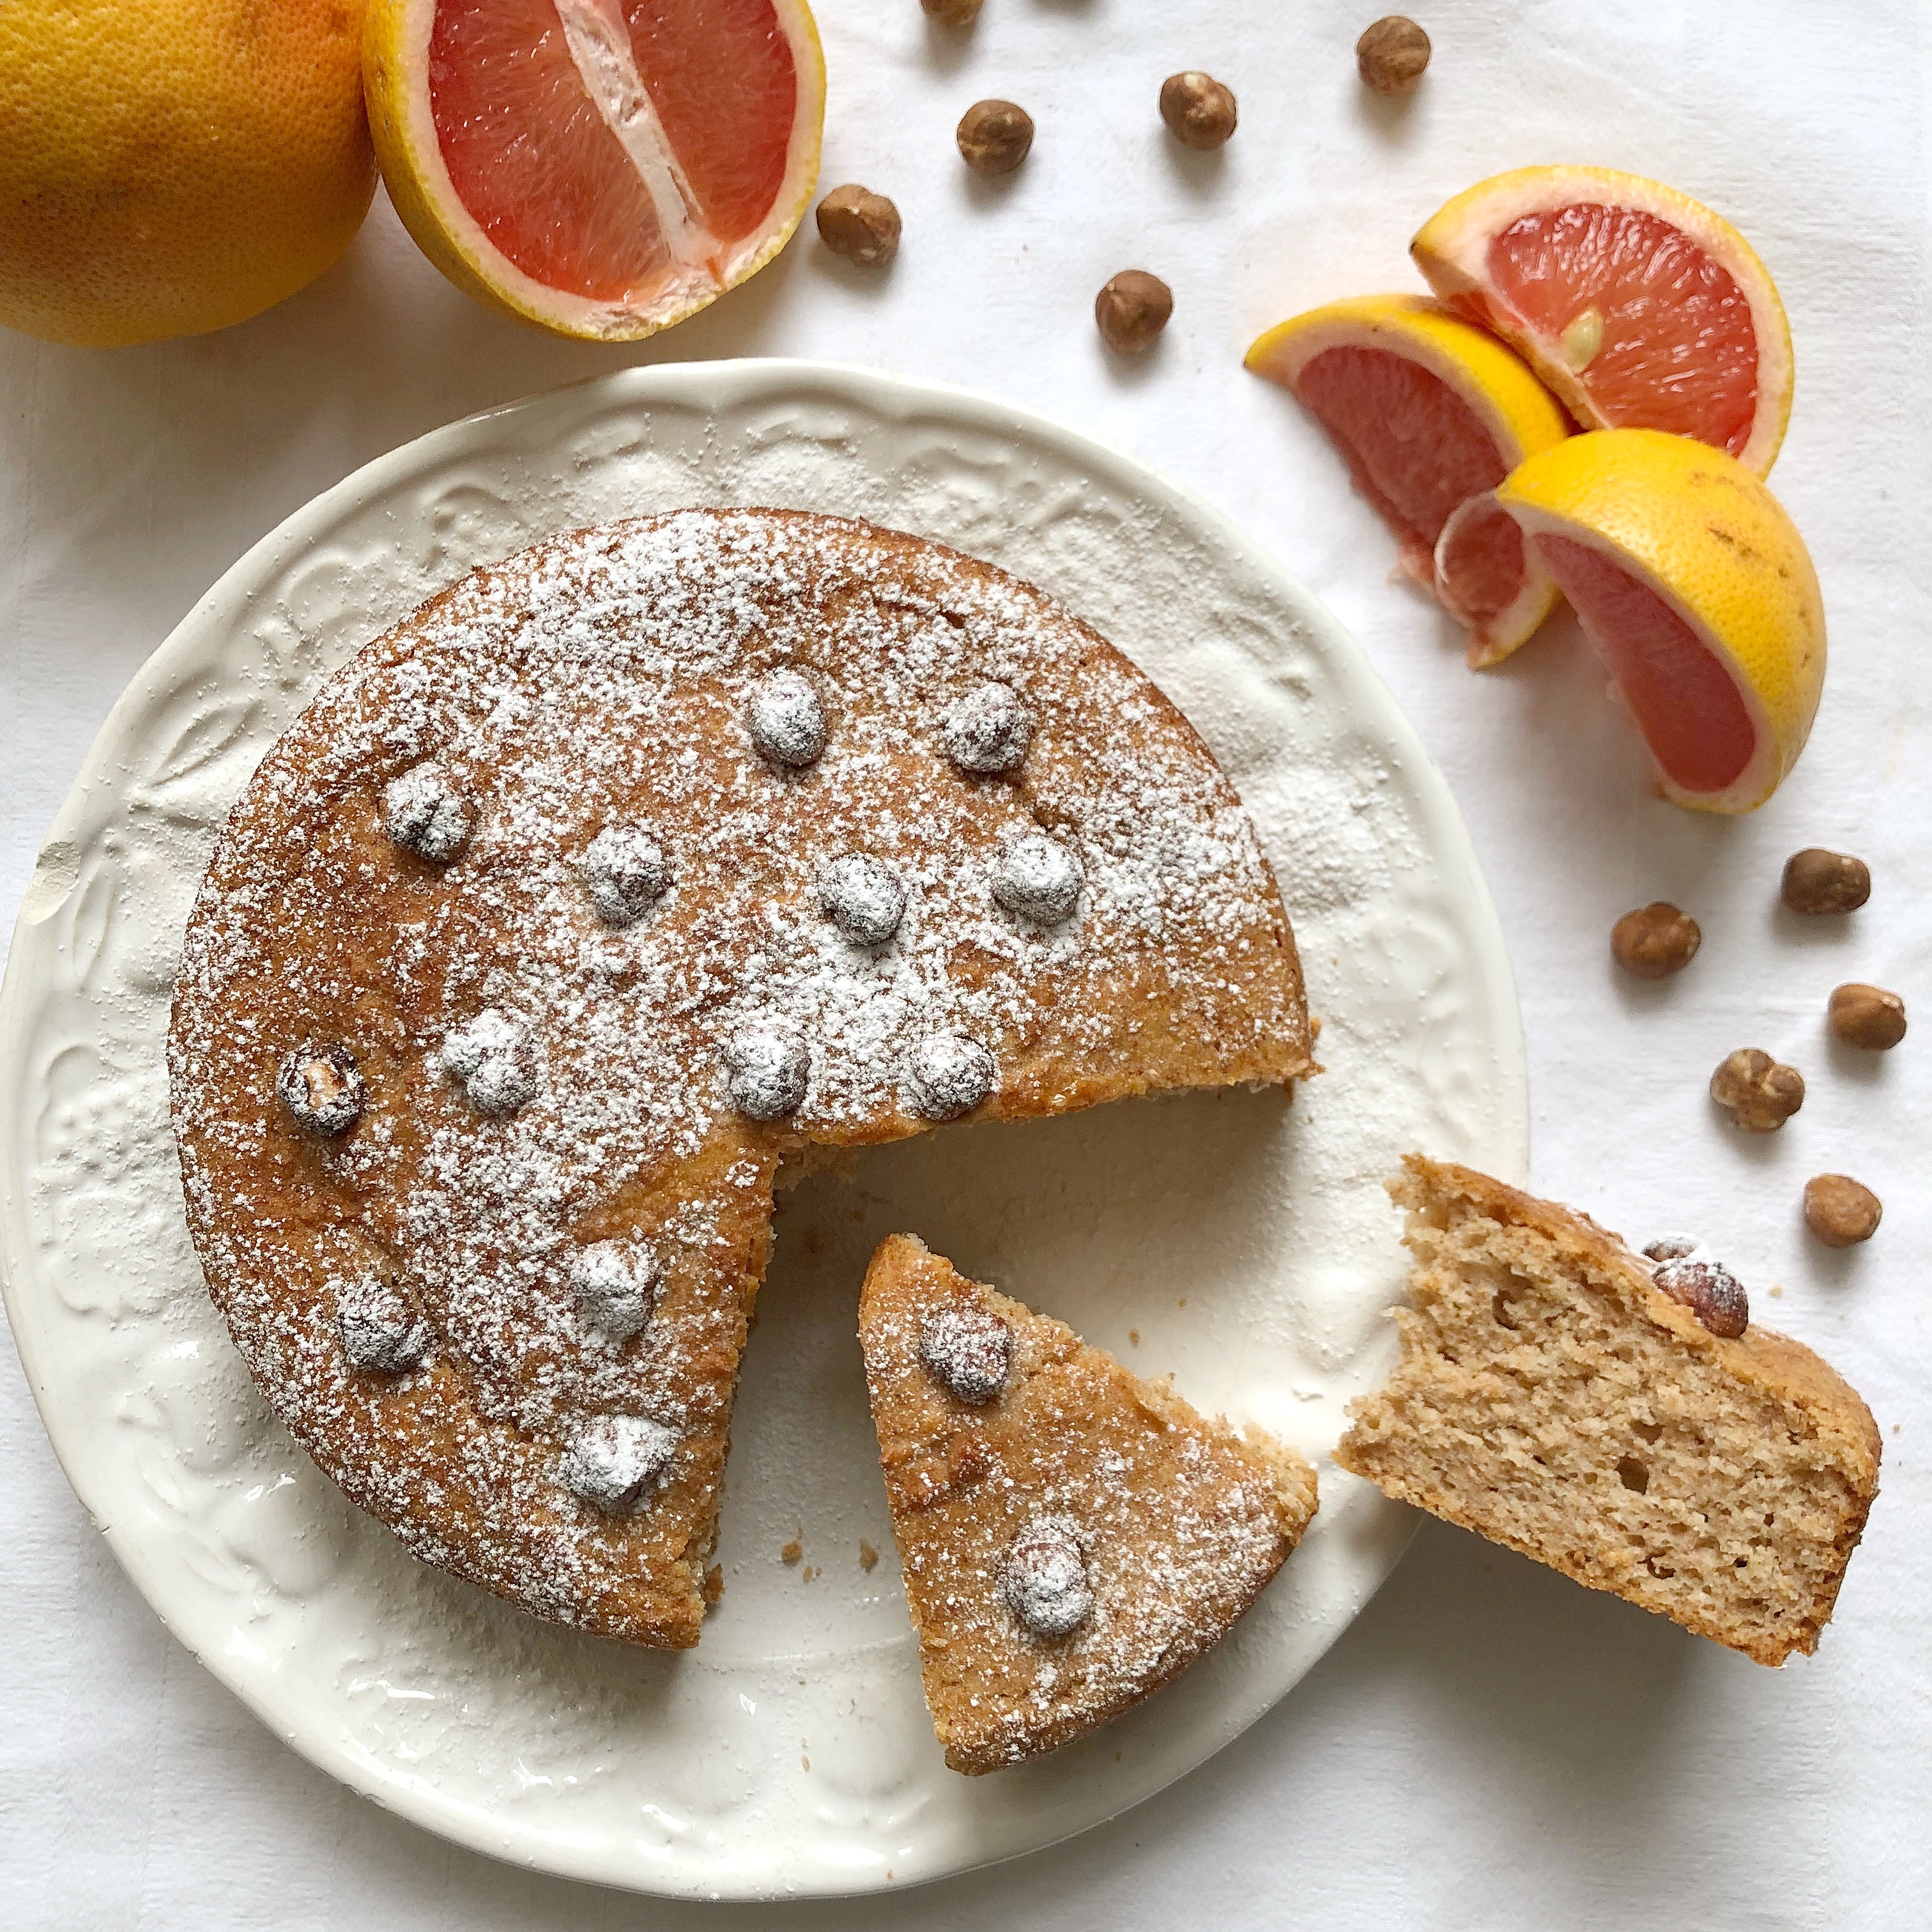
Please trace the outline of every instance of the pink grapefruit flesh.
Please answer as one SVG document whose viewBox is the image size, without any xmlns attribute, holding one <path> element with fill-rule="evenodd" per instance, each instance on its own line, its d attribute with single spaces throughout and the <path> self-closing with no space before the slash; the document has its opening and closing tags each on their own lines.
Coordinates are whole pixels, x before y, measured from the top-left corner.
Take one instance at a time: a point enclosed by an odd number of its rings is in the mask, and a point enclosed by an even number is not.
<svg viewBox="0 0 1932 1932">
<path fill-rule="evenodd" d="M 568 44 L 556 0 L 437 0 L 428 48 L 430 108 L 438 145 L 454 193 L 497 250 L 535 281 L 592 300 L 620 302 L 650 293 L 664 278 L 670 255 L 653 200 L 637 166 L 589 92 Z M 793 52 L 767 0 L 565 0 L 628 35 L 640 77 L 706 227 L 722 250 L 755 232 L 783 187 L 797 92 Z"/>
<path fill-rule="evenodd" d="M 1426 584 L 1435 583 L 1434 550 L 1444 525 L 1465 499 L 1495 489 L 1507 472 L 1492 436 L 1468 404 L 1446 382 L 1411 359 L 1383 350 L 1342 345 L 1322 351 L 1304 365 L 1294 386 L 1297 398 L 1313 412 L 1345 453 L 1358 488 L 1394 530 L 1401 545 L 1404 568 Z"/>
<path fill-rule="evenodd" d="M 1466 502 L 1447 523 L 1435 554 L 1434 564 L 1438 592 L 1450 612 L 1478 632 L 1508 610 L 1522 591 L 1526 566 L 1521 528 L 1488 493 Z"/>
<path fill-rule="evenodd" d="M 1554 341 L 1593 309 L 1600 321 L 1600 346 L 1576 374 L 1606 427 L 1649 427 L 1684 434 L 1738 455 L 1752 436 L 1758 400 L 1759 342 L 1748 298 L 1730 273 L 1681 229 L 1647 211 L 1591 202 L 1528 213 L 1490 240 L 1485 263 L 1495 297 L 1465 293 L 1454 304 L 1474 320 L 1513 335 L 1524 329 Z"/>
<path fill-rule="evenodd" d="M 1659 766 L 1670 781 L 1688 793 L 1717 794 L 1736 781 L 1750 762 L 1756 744 L 1757 730 L 1730 673 L 1680 615 L 1655 592 L 1600 552 L 1573 538 L 1540 532 L 1534 539 L 1538 552 L 1604 661 Z"/>
</svg>

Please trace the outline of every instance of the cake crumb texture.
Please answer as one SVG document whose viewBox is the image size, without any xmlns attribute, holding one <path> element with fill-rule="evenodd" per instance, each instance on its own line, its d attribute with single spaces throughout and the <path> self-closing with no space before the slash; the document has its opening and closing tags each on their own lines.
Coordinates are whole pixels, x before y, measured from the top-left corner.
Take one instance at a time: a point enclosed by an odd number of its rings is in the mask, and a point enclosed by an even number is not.
<svg viewBox="0 0 1932 1932">
<path fill-rule="evenodd" d="M 1408 1214 L 1406 1240 L 1414 1257 L 1397 1366 L 1381 1391 L 1356 1401 L 1336 1459 L 1386 1492 L 1771 1665 L 1816 1648 L 1877 1489 L 1880 1436 L 1864 1402 L 1825 1362 L 1801 1344 L 1753 1324 L 1738 1339 L 1720 1339 L 1652 1282 L 1649 1264 L 1586 1217 L 1461 1167 L 1410 1155 L 1389 1191 Z"/>
</svg>

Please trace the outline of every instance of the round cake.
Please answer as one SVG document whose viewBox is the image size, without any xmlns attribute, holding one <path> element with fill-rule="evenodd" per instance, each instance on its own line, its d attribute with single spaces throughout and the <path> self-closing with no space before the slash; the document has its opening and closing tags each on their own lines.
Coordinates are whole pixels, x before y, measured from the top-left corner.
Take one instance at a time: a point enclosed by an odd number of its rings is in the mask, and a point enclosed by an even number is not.
<svg viewBox="0 0 1932 1932">
<path fill-rule="evenodd" d="M 688 1646 L 702 1623 L 737 1364 L 770 1244 L 775 1176 L 802 1149 L 886 1142 L 948 1120 L 1041 1116 L 1159 1089 L 1290 1082 L 1312 1070 L 1300 968 L 1276 882 L 1235 793 L 1186 719 L 1118 651 L 1028 584 L 935 544 L 844 520 L 755 510 L 682 512 L 569 533 L 470 574 L 338 671 L 266 758 L 230 817 L 188 925 L 168 1049 L 189 1226 L 214 1297 L 267 1400 L 324 1471 L 421 1556 L 544 1616 L 639 1642 Z"/>
</svg>

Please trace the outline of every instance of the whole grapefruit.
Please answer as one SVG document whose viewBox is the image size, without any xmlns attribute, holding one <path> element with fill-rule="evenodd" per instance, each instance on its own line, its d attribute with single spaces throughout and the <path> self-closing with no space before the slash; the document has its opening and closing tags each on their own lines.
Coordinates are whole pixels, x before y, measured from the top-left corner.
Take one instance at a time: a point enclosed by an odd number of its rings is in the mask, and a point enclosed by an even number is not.
<svg viewBox="0 0 1932 1932">
<path fill-rule="evenodd" d="M 206 332 L 243 320 L 293 293 L 327 268 L 352 239 L 370 202 L 375 175 L 359 70 L 364 0 L 26 0 L 0 6 L 0 323 L 52 340 L 96 346 L 124 345 Z"/>
</svg>

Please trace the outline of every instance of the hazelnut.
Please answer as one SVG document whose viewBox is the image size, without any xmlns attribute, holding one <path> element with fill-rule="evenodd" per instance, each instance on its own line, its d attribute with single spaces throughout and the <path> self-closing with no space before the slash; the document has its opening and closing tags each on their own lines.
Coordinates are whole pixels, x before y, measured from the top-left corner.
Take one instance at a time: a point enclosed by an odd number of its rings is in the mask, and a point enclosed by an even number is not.
<svg viewBox="0 0 1932 1932">
<path fill-rule="evenodd" d="M 1871 1051 L 1887 1051 L 1903 1040 L 1908 1028 L 1904 1002 L 1897 994 L 1862 982 L 1849 982 L 1837 987 L 1829 997 L 1827 1021 L 1833 1036 L 1850 1046 Z"/>
<path fill-rule="evenodd" d="M 1671 902 L 1659 901 L 1622 916 L 1612 928 L 1611 947 L 1616 963 L 1625 970 L 1646 980 L 1660 980 L 1680 972 L 1694 957 L 1701 944 L 1701 931 L 1696 921 Z"/>
<path fill-rule="evenodd" d="M 822 241 L 834 254 L 863 268 L 884 268 L 897 253 L 902 230 L 900 214 L 892 201 L 854 182 L 835 188 L 824 197 L 817 210 L 817 223 Z"/>
<path fill-rule="evenodd" d="M 1647 1244 L 1642 1250 L 1644 1256 L 1654 1263 L 1684 1259 L 1693 1255 L 1699 1244 L 1695 1238 L 1681 1234 L 1663 1236 Z"/>
<path fill-rule="evenodd" d="M 1172 317 L 1173 300 L 1170 287 L 1156 277 L 1142 271 L 1130 269 L 1114 276 L 1100 292 L 1095 301 L 1096 322 L 1107 347 L 1120 355 L 1142 353 L 1154 344 Z"/>
<path fill-rule="evenodd" d="M 1378 94 L 1390 97 L 1407 94 L 1414 88 L 1428 64 L 1432 51 L 1429 36 L 1417 22 L 1405 16 L 1390 16 L 1378 20 L 1364 32 L 1356 45 L 1359 72 L 1364 83 Z"/>
<path fill-rule="evenodd" d="M 1882 1219 L 1882 1205 L 1876 1195 L 1856 1180 L 1842 1174 L 1826 1174 L 1813 1177 L 1805 1185 L 1803 1197 L 1804 1217 L 1809 1232 L 1823 1244 L 1835 1250 L 1862 1244 L 1872 1237 Z"/>
<path fill-rule="evenodd" d="M 1870 897 L 1870 874 L 1864 860 L 1822 848 L 1806 848 L 1791 856 L 1784 868 L 1780 891 L 1784 902 L 1792 910 L 1808 915 L 1846 914 L 1862 907 Z"/>
<path fill-rule="evenodd" d="M 1762 1133 L 1776 1130 L 1803 1106 L 1805 1083 L 1795 1069 L 1777 1062 L 1760 1048 L 1735 1051 L 1721 1063 L 1712 1076 L 1709 1090 L 1713 1100 L 1730 1112 L 1733 1124 L 1748 1131 Z"/>
<path fill-rule="evenodd" d="M 975 22 L 981 10 L 982 0 L 921 0 L 923 10 L 928 16 L 947 26 L 967 28 Z"/>
<path fill-rule="evenodd" d="M 1660 1290 L 1689 1309 L 1709 1332 L 1724 1339 L 1735 1339 L 1744 1333 L 1748 1324 L 1748 1304 L 1745 1290 L 1729 1270 L 1715 1262 L 1678 1258 L 1663 1263 L 1653 1272 L 1653 1282 Z"/>
<path fill-rule="evenodd" d="M 1225 144 L 1235 131 L 1238 116 L 1235 97 L 1230 89 L 1202 70 L 1185 70 L 1169 76 L 1162 83 L 1159 96 L 1160 115 L 1171 134 L 1186 147 L 1202 151 L 1216 150 Z"/>
<path fill-rule="evenodd" d="M 958 124 L 956 137 L 961 155 L 976 172 L 996 176 L 1011 172 L 1024 160 L 1034 142 L 1034 124 L 1025 110 L 1012 102 L 998 99 L 979 100 L 969 108 Z"/>
<path fill-rule="evenodd" d="M 338 1043 L 310 1043 L 290 1052 L 280 1061 L 274 1083 L 276 1095 L 299 1126 L 321 1138 L 334 1138 L 348 1132 L 361 1118 L 366 1102 L 366 1088 L 356 1058 L 348 1048 Z"/>
</svg>

